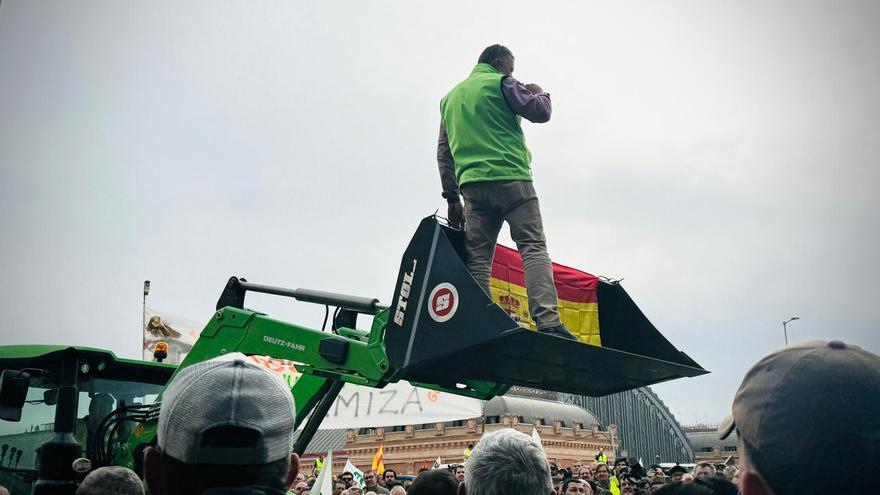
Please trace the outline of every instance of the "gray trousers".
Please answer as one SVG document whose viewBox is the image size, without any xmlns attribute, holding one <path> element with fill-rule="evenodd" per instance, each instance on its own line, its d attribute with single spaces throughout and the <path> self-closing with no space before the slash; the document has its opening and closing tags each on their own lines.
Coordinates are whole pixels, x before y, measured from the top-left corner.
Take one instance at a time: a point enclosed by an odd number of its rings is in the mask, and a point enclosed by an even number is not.
<svg viewBox="0 0 880 495">
<path fill-rule="evenodd" d="M 467 263 L 467 268 L 486 293 L 490 294 L 491 269 L 498 235 L 504 221 L 508 222 L 511 235 L 523 260 L 525 278 L 529 299 L 529 312 L 540 330 L 560 324 L 557 306 L 557 292 L 553 281 L 552 266 L 547 251 L 538 199 L 532 183 L 528 181 L 490 181 L 465 184 L 460 188 L 464 201 L 466 244 L 470 257 Z"/>
</svg>

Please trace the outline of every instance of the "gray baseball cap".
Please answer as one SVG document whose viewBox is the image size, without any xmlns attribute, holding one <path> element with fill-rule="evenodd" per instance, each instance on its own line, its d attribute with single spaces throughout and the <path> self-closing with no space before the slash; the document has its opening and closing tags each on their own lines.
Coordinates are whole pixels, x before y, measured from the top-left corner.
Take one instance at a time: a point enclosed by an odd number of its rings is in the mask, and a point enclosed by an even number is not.
<svg viewBox="0 0 880 495">
<path fill-rule="evenodd" d="M 733 402 L 732 413 L 719 427 L 719 435 L 723 439 L 736 429 L 740 441 L 746 448 L 749 461 L 777 494 L 835 493 L 842 486 L 851 493 L 878 493 L 874 491 L 860 491 L 859 487 L 875 486 L 878 482 L 871 474 L 880 455 L 880 357 L 857 347 L 838 341 L 825 342 L 813 341 L 790 346 L 777 351 L 760 360 L 745 376 Z M 805 472 L 826 474 L 805 476 Z"/>
<path fill-rule="evenodd" d="M 157 445 L 166 454 L 183 463 L 244 465 L 265 464 L 290 456 L 295 422 L 295 407 L 291 391 L 277 375 L 240 353 L 232 353 L 193 365 L 177 372 L 163 394 L 157 430 Z"/>
</svg>

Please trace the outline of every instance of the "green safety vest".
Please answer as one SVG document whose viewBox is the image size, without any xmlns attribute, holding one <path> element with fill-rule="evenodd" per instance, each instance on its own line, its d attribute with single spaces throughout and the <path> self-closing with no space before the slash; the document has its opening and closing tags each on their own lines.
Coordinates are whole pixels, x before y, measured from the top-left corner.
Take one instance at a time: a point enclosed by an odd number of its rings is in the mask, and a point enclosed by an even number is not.
<svg viewBox="0 0 880 495">
<path fill-rule="evenodd" d="M 520 124 L 521 118 L 512 111 L 507 104 L 501 89 L 502 73 L 490 65 L 480 63 L 473 70 L 470 76 L 450 91 L 441 101 L 441 119 L 448 136 L 449 146 L 455 165 L 455 175 L 459 186 L 472 182 L 511 180 L 532 180 L 530 166 L 531 154 L 526 146 L 523 132 Z"/>
</svg>

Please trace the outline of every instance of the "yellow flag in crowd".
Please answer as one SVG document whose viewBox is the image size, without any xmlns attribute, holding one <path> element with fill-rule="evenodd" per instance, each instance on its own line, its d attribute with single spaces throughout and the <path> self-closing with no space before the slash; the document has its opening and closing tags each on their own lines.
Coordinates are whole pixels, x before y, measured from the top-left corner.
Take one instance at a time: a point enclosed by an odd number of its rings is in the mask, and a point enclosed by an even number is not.
<svg viewBox="0 0 880 495">
<path fill-rule="evenodd" d="M 384 443 L 379 448 L 373 459 L 372 464 L 372 469 L 378 473 L 384 473 L 385 470 L 383 458 L 383 453 Z"/>
</svg>

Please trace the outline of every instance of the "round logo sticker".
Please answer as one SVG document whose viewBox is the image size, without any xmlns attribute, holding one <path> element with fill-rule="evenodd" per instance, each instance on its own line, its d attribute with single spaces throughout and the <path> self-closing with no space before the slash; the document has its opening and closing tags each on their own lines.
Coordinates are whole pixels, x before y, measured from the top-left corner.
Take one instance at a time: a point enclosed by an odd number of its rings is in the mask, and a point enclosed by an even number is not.
<svg viewBox="0 0 880 495">
<path fill-rule="evenodd" d="M 439 283 L 432 291 L 428 300 L 428 304 L 429 314 L 433 320 L 441 323 L 447 321 L 453 317 L 458 307 L 459 297 L 457 290 L 451 283 Z"/>
</svg>

